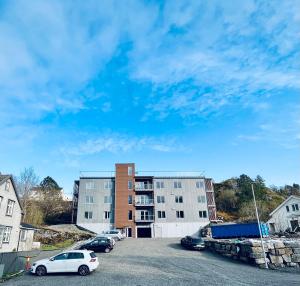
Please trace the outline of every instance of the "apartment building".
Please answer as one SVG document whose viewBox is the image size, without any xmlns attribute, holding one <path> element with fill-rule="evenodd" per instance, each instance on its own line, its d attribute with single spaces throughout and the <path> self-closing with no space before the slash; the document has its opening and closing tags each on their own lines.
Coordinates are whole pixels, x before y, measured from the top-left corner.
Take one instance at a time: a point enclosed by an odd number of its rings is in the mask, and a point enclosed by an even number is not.
<svg viewBox="0 0 300 286">
<path fill-rule="evenodd" d="M 212 180 L 201 176 L 137 176 L 135 170 L 135 164 L 131 163 L 125 164 L 116 164 L 115 171 L 115 175 L 111 177 L 82 177 L 74 182 L 73 205 L 73 219 L 76 224 L 97 233 L 114 228 L 120 229 L 125 233 L 127 237 L 179 237 L 198 233 L 200 229 L 205 226 L 211 221 L 216 220 L 216 210 Z"/>
</svg>

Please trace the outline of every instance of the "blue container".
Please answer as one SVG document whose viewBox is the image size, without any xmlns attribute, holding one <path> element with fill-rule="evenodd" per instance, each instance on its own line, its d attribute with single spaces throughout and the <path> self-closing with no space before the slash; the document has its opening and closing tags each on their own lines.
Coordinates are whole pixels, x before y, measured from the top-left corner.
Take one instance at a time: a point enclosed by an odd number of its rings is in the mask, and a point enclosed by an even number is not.
<svg viewBox="0 0 300 286">
<path fill-rule="evenodd" d="M 216 225 L 211 226 L 212 237 L 215 238 L 239 238 L 243 237 L 248 238 L 253 238 L 260 237 L 258 223 L 255 222 L 253 223 L 228 224 Z M 263 237 L 267 237 L 269 236 L 269 232 L 267 224 L 261 223 L 261 227 L 262 235 Z"/>
</svg>

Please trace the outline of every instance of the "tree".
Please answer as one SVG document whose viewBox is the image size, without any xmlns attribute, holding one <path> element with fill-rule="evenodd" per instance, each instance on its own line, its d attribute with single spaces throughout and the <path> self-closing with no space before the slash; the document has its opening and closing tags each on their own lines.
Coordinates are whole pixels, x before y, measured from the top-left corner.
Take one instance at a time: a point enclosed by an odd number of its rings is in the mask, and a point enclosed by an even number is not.
<svg viewBox="0 0 300 286">
<path fill-rule="evenodd" d="M 264 179 L 259 175 L 258 174 L 254 181 L 254 187 L 255 195 L 258 200 L 265 200 L 266 198 L 267 191 L 267 187 L 266 187 Z"/>
<path fill-rule="evenodd" d="M 32 167 L 28 167 L 30 168 L 25 168 L 20 174 L 20 176 L 16 179 L 17 189 L 18 194 L 19 194 L 24 212 L 23 220 L 26 221 L 28 212 L 29 212 L 29 199 L 30 201 L 32 195 L 33 189 L 38 183 L 39 179 L 34 170 Z"/>
<path fill-rule="evenodd" d="M 237 186 L 239 190 L 238 192 L 239 202 L 240 206 L 243 202 L 249 201 L 251 198 L 252 200 L 252 192 L 251 185 L 253 182 L 253 180 L 248 176 L 244 174 L 242 174 L 237 180 Z"/>
<path fill-rule="evenodd" d="M 225 190 L 221 190 L 216 198 L 216 204 L 217 208 L 219 211 L 232 212 L 236 211 L 237 207 L 238 197 L 237 198 L 236 193 L 234 190 L 226 189 Z"/>
<path fill-rule="evenodd" d="M 48 191 L 59 190 L 59 191 L 63 188 L 59 187 L 59 186 L 55 180 L 49 176 L 46 177 L 41 181 L 40 186 L 43 191 Z"/>
<path fill-rule="evenodd" d="M 253 201 L 248 201 L 250 202 L 244 202 L 241 206 L 239 210 L 239 212 L 240 220 L 245 221 L 250 221 L 255 220 L 256 222 L 256 215 L 254 203 Z M 267 203 L 263 201 L 258 200 L 257 203 L 257 207 L 259 215 L 261 222 L 265 221 L 269 218 L 268 217 L 270 210 Z"/>
<path fill-rule="evenodd" d="M 40 199 L 39 200 L 39 204 L 42 210 L 44 218 L 44 222 L 48 223 L 52 223 L 52 222 L 51 218 L 56 214 L 62 213 L 64 209 L 64 205 L 62 196 L 61 191 L 62 189 L 57 183 L 54 179 L 48 176 L 42 180 L 37 190 Z"/>
</svg>

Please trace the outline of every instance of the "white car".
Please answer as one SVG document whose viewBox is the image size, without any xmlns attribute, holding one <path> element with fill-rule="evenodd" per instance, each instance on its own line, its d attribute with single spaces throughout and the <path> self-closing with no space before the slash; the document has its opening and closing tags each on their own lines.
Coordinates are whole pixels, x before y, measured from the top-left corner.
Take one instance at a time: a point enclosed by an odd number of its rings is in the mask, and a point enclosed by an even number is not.
<svg viewBox="0 0 300 286">
<path fill-rule="evenodd" d="M 69 250 L 71 251 L 66 251 L 47 259 L 43 259 L 35 262 L 32 266 L 30 271 L 34 274 L 41 276 L 45 275 L 48 273 L 76 272 L 80 275 L 84 276 L 95 270 L 99 264 L 98 259 L 96 255 L 93 251 L 83 250 Z"/>
<path fill-rule="evenodd" d="M 120 230 L 111 230 L 107 231 L 103 231 L 101 234 L 101 236 L 105 236 L 111 238 L 112 238 L 119 241 L 119 240 L 123 240 L 124 239 L 124 235 L 122 234 Z"/>
</svg>

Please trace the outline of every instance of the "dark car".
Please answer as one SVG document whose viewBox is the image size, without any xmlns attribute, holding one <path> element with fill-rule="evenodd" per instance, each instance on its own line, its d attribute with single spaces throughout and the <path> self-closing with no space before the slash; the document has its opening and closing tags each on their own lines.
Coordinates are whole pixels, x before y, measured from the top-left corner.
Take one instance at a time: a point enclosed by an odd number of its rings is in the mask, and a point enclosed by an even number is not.
<svg viewBox="0 0 300 286">
<path fill-rule="evenodd" d="M 191 249 L 197 250 L 201 250 L 205 248 L 205 244 L 203 239 L 201 237 L 197 237 L 187 236 L 181 239 L 181 245 L 186 248 Z"/>
<path fill-rule="evenodd" d="M 79 249 L 84 249 L 91 250 L 95 252 L 103 252 L 107 253 L 111 251 L 113 249 L 113 245 L 110 239 L 106 237 L 98 237 L 93 240 L 82 245 L 81 245 Z"/>
</svg>

